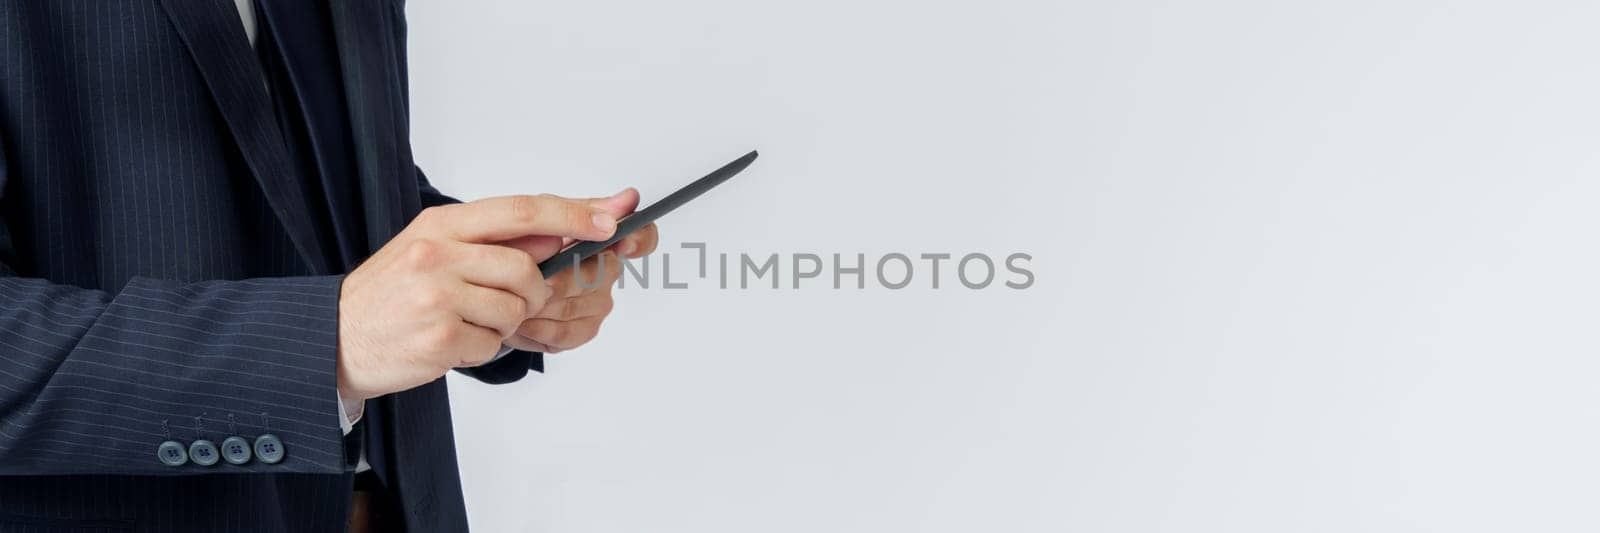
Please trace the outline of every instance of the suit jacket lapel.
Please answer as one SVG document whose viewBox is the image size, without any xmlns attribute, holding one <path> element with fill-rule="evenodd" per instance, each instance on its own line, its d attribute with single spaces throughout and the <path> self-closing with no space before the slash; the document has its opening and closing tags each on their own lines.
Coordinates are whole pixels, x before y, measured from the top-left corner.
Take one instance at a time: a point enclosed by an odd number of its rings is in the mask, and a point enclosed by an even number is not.
<svg viewBox="0 0 1600 533">
<path fill-rule="evenodd" d="M 294 175 L 270 98 L 266 91 L 264 74 L 245 37 L 241 21 L 232 3 L 202 0 L 161 0 L 164 8 L 190 53 L 231 133 L 235 139 L 247 165 L 299 253 L 313 271 L 324 273 L 331 269 L 313 225 L 307 201 Z"/>
<path fill-rule="evenodd" d="M 337 43 L 364 204 L 369 242 L 374 249 L 380 247 L 401 230 L 420 209 L 416 173 L 409 146 L 409 132 L 404 103 L 404 83 L 396 48 L 397 32 L 402 26 L 395 18 L 403 15 L 393 3 L 370 0 L 339 0 L 330 2 L 335 38 Z"/>
</svg>

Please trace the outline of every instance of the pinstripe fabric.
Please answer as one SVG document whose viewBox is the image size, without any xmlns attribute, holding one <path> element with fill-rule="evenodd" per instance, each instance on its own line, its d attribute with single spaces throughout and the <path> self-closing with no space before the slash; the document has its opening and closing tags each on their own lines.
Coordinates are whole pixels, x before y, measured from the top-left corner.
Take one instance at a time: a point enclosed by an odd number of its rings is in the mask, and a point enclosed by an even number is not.
<svg viewBox="0 0 1600 533">
<path fill-rule="evenodd" d="M 303 213 L 313 199 L 291 163 L 232 3 L 225 0 L 0 0 L 0 531 L 321 531 L 342 529 L 351 484 L 335 406 L 334 377 L 340 274 L 354 266 L 329 256 L 326 239 Z M 383 0 L 346 0 L 332 3 L 365 205 L 337 210 L 334 223 L 357 216 L 379 247 L 423 207 L 451 201 L 433 189 L 410 162 L 405 106 L 403 6 Z M 369 405 L 368 452 L 403 505 L 406 525 L 413 531 L 464 531 L 466 527 L 450 426 L 447 394 L 442 380 Z M 154 456 L 159 442 L 260 435 L 267 431 L 282 437 L 288 457 L 280 464 L 163 467 Z M 474 373 L 489 382 L 513 381 L 540 363 L 536 355 L 521 353 Z"/>
<path fill-rule="evenodd" d="M 238 468 L 255 471 L 340 472 L 343 452 L 333 396 L 338 277 L 265 277 L 310 273 L 279 227 L 248 172 L 243 174 L 209 110 L 166 96 L 186 92 L 204 102 L 181 43 L 163 28 L 166 19 L 151 2 L 73 2 L 8 2 L 1 18 L 8 22 L 6 48 L 4 218 L 7 238 L 0 295 L 0 413 L 0 473 L 103 473 L 167 475 L 200 471 L 167 468 L 152 460 L 152 444 L 168 438 L 188 440 L 225 431 L 231 415 L 242 431 L 279 433 L 297 451 L 281 466 L 254 464 Z M 60 46 L 61 54 L 48 59 L 37 52 L 46 43 Z M 63 29 L 37 23 L 66 20 L 80 23 Z M 33 95 L 74 95 L 71 102 Z M 44 11 L 83 9 L 50 17 Z"/>
<path fill-rule="evenodd" d="M 326 530 L 341 524 L 349 488 L 333 393 L 338 276 L 317 276 L 282 227 L 208 97 L 206 84 L 159 4 L 141 1 L 54 0 L 0 2 L 0 217 L 0 530 Z M 270 431 L 283 438 L 288 452 L 284 463 L 168 468 L 154 460 L 154 445 L 169 438 L 186 442 L 237 435 L 251 437 Z"/>
</svg>

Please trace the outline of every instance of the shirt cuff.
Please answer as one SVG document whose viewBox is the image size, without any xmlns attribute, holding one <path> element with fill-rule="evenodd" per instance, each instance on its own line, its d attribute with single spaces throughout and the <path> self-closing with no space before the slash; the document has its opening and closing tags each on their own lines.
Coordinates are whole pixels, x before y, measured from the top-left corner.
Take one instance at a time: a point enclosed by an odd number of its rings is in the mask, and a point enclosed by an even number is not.
<svg viewBox="0 0 1600 533">
<path fill-rule="evenodd" d="M 359 422 L 364 413 L 364 402 L 358 401 L 347 401 L 336 391 L 340 424 L 343 435 L 349 435 L 353 430 L 355 424 Z M 513 351 L 512 347 L 503 345 L 491 362 L 498 360 Z"/>
<path fill-rule="evenodd" d="M 336 391 L 340 424 L 343 435 L 349 435 L 353 430 L 355 424 L 359 422 L 364 412 L 364 402 L 360 401 L 347 401 Z"/>
</svg>

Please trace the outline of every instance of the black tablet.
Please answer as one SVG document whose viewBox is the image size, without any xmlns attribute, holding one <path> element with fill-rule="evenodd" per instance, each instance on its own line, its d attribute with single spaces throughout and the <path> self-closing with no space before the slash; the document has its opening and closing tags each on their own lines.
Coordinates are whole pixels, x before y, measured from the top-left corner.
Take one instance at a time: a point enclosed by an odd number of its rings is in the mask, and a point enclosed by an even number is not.
<svg viewBox="0 0 1600 533">
<path fill-rule="evenodd" d="M 676 191 L 656 202 L 619 220 L 613 236 L 603 241 L 584 241 L 573 244 L 540 264 L 539 268 L 545 278 L 549 278 L 569 268 L 598 253 L 632 233 L 696 198 L 739 173 L 751 164 L 759 156 L 755 150 L 745 155 Z"/>
</svg>

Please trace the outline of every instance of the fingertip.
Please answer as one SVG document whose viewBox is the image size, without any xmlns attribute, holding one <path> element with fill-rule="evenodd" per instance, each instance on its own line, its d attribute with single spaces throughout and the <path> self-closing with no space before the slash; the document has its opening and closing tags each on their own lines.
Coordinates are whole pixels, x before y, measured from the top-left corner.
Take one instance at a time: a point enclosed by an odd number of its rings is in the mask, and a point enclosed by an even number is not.
<svg viewBox="0 0 1600 533">
<path fill-rule="evenodd" d="M 601 199 L 600 204 L 603 208 L 616 215 L 621 216 L 633 212 L 638 205 L 640 200 L 640 194 L 634 187 L 628 187 L 606 198 Z"/>
</svg>

